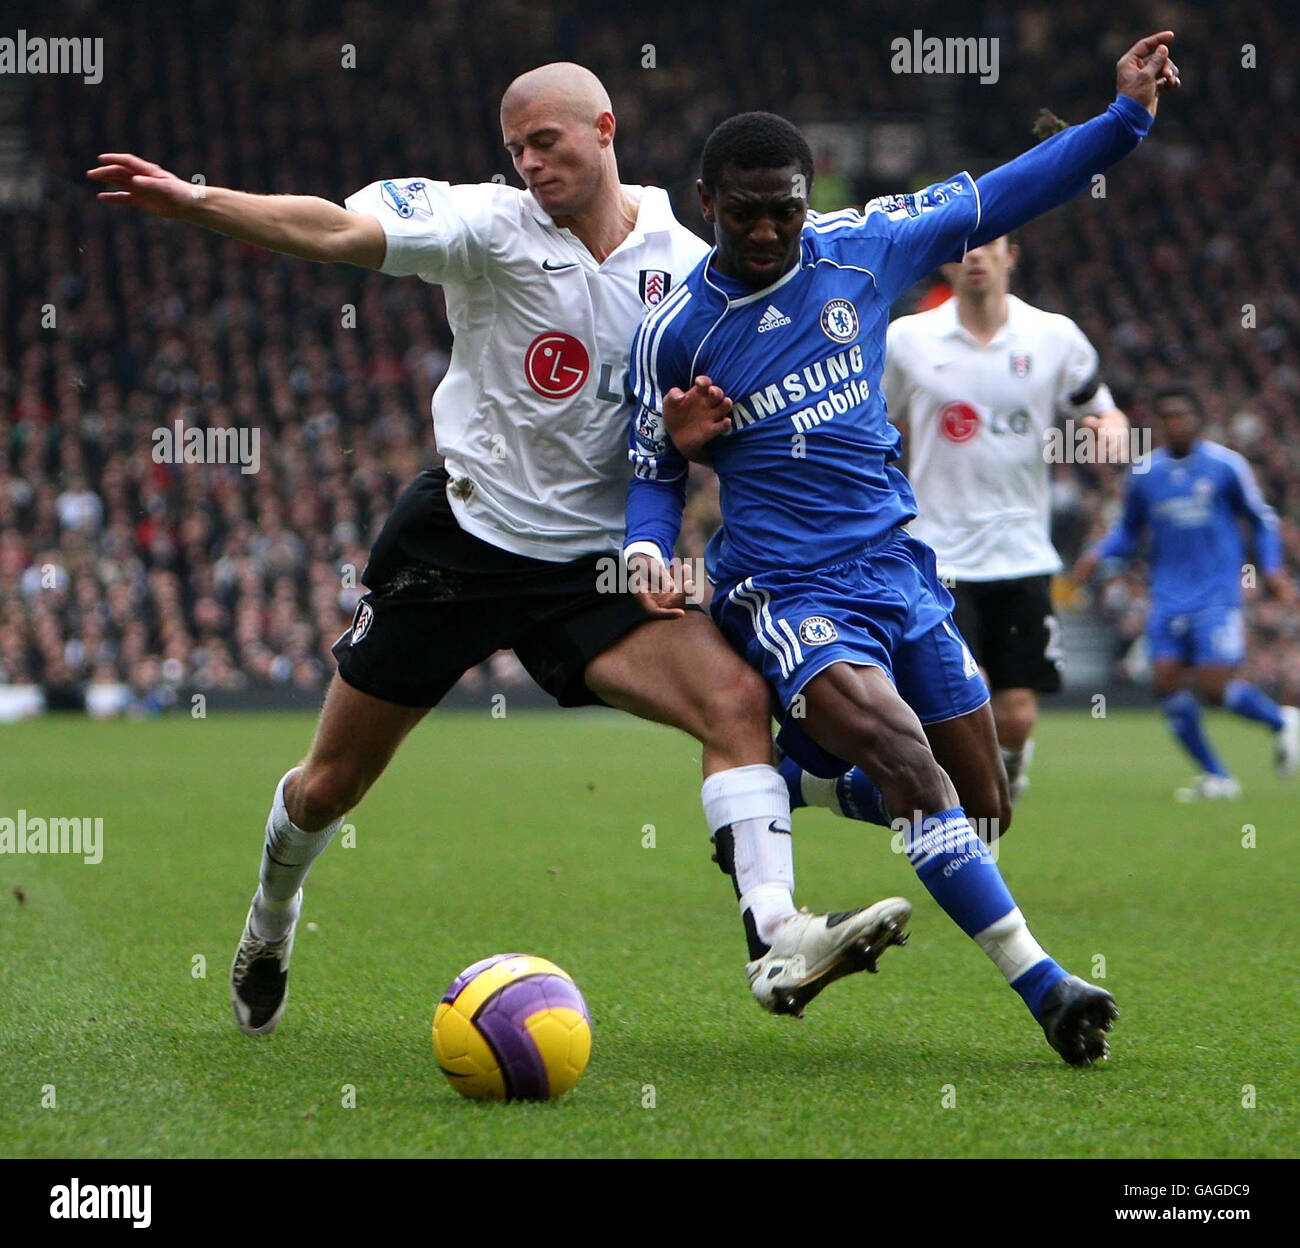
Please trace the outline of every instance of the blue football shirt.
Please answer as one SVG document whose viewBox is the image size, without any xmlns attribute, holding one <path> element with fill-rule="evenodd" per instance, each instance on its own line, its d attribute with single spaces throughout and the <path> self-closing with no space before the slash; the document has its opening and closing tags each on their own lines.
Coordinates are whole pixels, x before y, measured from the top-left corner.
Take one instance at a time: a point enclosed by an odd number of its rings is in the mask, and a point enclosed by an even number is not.
<svg viewBox="0 0 1300 1248">
<path fill-rule="evenodd" d="M 688 465 L 666 436 L 661 414 L 665 392 L 705 373 L 734 401 L 731 432 L 711 443 L 713 466 L 719 476 L 726 535 L 714 573 L 723 582 L 766 570 L 820 568 L 844 559 L 915 515 L 913 491 L 895 465 L 901 436 L 888 419 L 880 385 L 890 304 L 914 282 L 946 261 L 959 260 L 980 218 L 979 194 L 966 173 L 921 191 L 873 200 L 863 212 L 807 213 L 798 263 L 765 289 L 754 290 L 712 268 L 712 251 L 671 296 L 645 319 L 634 342 L 628 380 L 637 404 L 631 435 L 632 483 L 627 542 L 651 540 L 670 558 L 680 516 L 637 506 L 637 484 L 684 483 Z"/>
<path fill-rule="evenodd" d="M 1158 614 L 1183 614 L 1209 607 L 1236 607 L 1242 602 L 1245 555 L 1243 520 L 1252 533 L 1256 558 L 1263 573 L 1275 572 L 1281 565 L 1281 542 L 1277 515 L 1262 497 L 1248 462 L 1240 454 L 1214 442 L 1199 438 L 1185 457 L 1173 457 L 1163 447 L 1152 454 L 1147 472 L 1130 471 L 1124 510 L 1118 523 L 1094 549 L 1100 558 L 1133 556 L 1146 535 L 1149 539 L 1152 610 Z"/>
</svg>

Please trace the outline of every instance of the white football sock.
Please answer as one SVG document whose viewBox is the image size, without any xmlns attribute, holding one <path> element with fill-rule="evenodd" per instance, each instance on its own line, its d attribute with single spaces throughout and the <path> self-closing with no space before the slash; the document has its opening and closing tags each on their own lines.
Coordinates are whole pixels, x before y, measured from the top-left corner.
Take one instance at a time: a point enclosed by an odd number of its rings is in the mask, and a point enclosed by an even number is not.
<svg viewBox="0 0 1300 1248">
<path fill-rule="evenodd" d="M 734 848 L 734 875 L 741 913 L 750 911 L 760 940 L 770 945 L 781 925 L 797 911 L 793 903 L 794 871 L 789 798 L 785 783 L 775 768 L 768 765 L 752 765 L 716 772 L 704 781 L 701 796 L 710 830 L 714 832 L 730 826 Z"/>
<path fill-rule="evenodd" d="M 1017 907 L 975 935 L 974 939 L 1010 983 L 1046 957 L 1046 953 L 1030 933 L 1021 911 Z"/>
<path fill-rule="evenodd" d="M 1033 759 L 1033 739 L 1029 738 L 1020 750 L 1013 750 L 1006 747 L 1000 747 L 1001 753 L 1007 773 L 1009 783 L 1013 783 L 1022 775 L 1026 773 Z"/>
<path fill-rule="evenodd" d="M 839 777 L 827 778 L 816 776 L 805 770 L 801 775 L 799 785 L 805 805 L 826 808 L 840 815 L 844 813 L 837 794 L 837 784 Z"/>
<path fill-rule="evenodd" d="M 1021 773 L 1023 758 L 1022 751 L 1009 749 L 1005 747 L 1000 747 L 1000 751 L 1008 779 L 1008 784 L 1014 784 Z"/>
<path fill-rule="evenodd" d="M 297 827 L 290 819 L 284 799 L 284 785 L 296 768 L 284 775 L 277 787 L 268 819 L 259 875 L 260 883 L 253 902 L 253 925 L 257 936 L 267 940 L 281 940 L 297 918 L 300 905 L 299 892 L 312 863 L 326 847 L 343 822 L 342 816 L 318 832 L 307 832 Z"/>
</svg>

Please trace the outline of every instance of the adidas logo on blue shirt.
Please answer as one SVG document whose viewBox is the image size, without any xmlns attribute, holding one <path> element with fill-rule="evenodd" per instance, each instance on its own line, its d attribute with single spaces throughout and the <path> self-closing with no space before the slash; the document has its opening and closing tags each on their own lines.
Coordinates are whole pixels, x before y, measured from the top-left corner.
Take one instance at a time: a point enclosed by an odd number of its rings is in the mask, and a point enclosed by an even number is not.
<svg viewBox="0 0 1300 1248">
<path fill-rule="evenodd" d="M 774 304 L 769 304 L 759 322 L 757 332 L 761 334 L 791 324 L 791 318 L 779 311 Z"/>
</svg>

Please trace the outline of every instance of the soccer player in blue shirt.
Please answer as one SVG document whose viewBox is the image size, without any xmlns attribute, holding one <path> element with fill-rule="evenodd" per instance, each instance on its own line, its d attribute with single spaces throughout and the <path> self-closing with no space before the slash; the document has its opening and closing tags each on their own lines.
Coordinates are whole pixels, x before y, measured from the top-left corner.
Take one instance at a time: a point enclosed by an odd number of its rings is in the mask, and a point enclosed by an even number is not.
<svg viewBox="0 0 1300 1248">
<path fill-rule="evenodd" d="M 1237 798 L 1242 791 L 1205 736 L 1196 695 L 1186 686 L 1189 670 L 1204 701 L 1266 725 L 1274 733 L 1278 773 L 1292 775 L 1300 761 L 1300 709 L 1279 706 L 1257 687 L 1234 674 L 1244 658 L 1243 583 L 1246 577 L 1243 523 L 1250 529 L 1256 562 L 1265 584 L 1285 603 L 1294 602 L 1295 589 L 1283 568 L 1278 519 L 1261 495 L 1249 465 L 1241 455 L 1199 435 L 1203 412 L 1195 392 L 1176 385 L 1157 392 L 1154 404 L 1164 441 L 1144 469 L 1131 471 L 1122 516 L 1110 533 L 1076 562 L 1072 578 L 1082 585 L 1104 559 L 1133 557 L 1145 534 L 1149 534 L 1151 600 L 1146 629 L 1155 690 L 1174 736 L 1202 770 L 1191 786 L 1176 791 L 1179 801 Z"/>
<path fill-rule="evenodd" d="M 977 181 L 965 173 L 916 193 L 875 200 L 864 210 L 821 215 L 807 210 L 813 158 L 793 125 L 768 113 L 745 114 L 722 123 L 706 143 L 699 188 L 705 219 L 714 227 L 715 249 L 643 323 L 633 344 L 628 380 L 637 401 L 630 434 L 634 479 L 629 490 L 625 554 L 631 567 L 669 561 L 680 529 L 688 456 L 709 453 L 719 478 L 723 527 L 709 547 L 714 616 L 733 643 L 767 678 L 786 716 L 844 771 L 854 764 L 876 782 L 885 810 L 906 815 L 905 849 L 927 891 L 1000 968 L 1066 1062 L 1084 1066 L 1109 1053 L 1105 1034 L 1118 1012 L 1111 994 L 1067 973 L 1037 944 L 968 816 L 958 792 L 977 794 L 1006 822 L 1009 807 L 986 686 L 949 616 L 954 601 L 937 579 L 933 552 L 903 530 L 916 511 L 912 491 L 896 466 L 900 437 L 888 421 L 880 388 L 889 305 L 921 276 L 1067 200 L 1136 146 L 1151 125 L 1160 92 L 1179 83 L 1163 31 L 1140 41 L 1117 63 L 1118 96 L 1103 115 L 1061 133 Z M 715 829 L 718 862 L 748 896 L 759 936 L 785 920 L 789 899 L 740 881 L 728 827 Z M 775 857 L 790 837 L 774 832 L 765 851 Z M 956 785 L 930 745 L 953 767 L 967 772 Z"/>
</svg>

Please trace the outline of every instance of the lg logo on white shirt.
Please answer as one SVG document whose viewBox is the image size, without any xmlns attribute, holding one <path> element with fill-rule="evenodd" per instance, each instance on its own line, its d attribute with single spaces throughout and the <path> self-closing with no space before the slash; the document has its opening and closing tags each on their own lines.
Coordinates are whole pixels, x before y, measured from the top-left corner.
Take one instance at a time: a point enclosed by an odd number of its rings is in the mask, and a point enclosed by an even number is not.
<svg viewBox="0 0 1300 1248">
<path fill-rule="evenodd" d="M 526 377 L 531 388 L 542 397 L 550 399 L 564 399 L 578 393 L 590 374 L 590 357 L 583 343 L 571 335 L 561 332 L 549 332 L 536 336 L 527 349 L 524 364 Z"/>
<path fill-rule="evenodd" d="M 535 337 L 526 350 L 524 362 L 525 376 L 531 388 L 543 398 L 558 400 L 570 398 L 579 392 L 588 380 L 591 370 L 590 356 L 586 347 L 578 338 L 561 331 L 549 331 Z M 614 385 L 614 365 L 606 363 L 600 366 L 596 398 L 606 402 L 623 403 L 622 372 L 618 387 Z"/>
<path fill-rule="evenodd" d="M 947 440 L 959 444 L 967 442 L 974 438 L 979 431 L 981 420 L 979 412 L 970 404 L 958 401 L 944 405 L 937 414 L 939 430 Z M 994 412 L 986 425 L 993 435 L 1023 435 L 1030 430 L 1030 414 L 1024 408 L 1018 408 L 1004 416 Z"/>
</svg>

